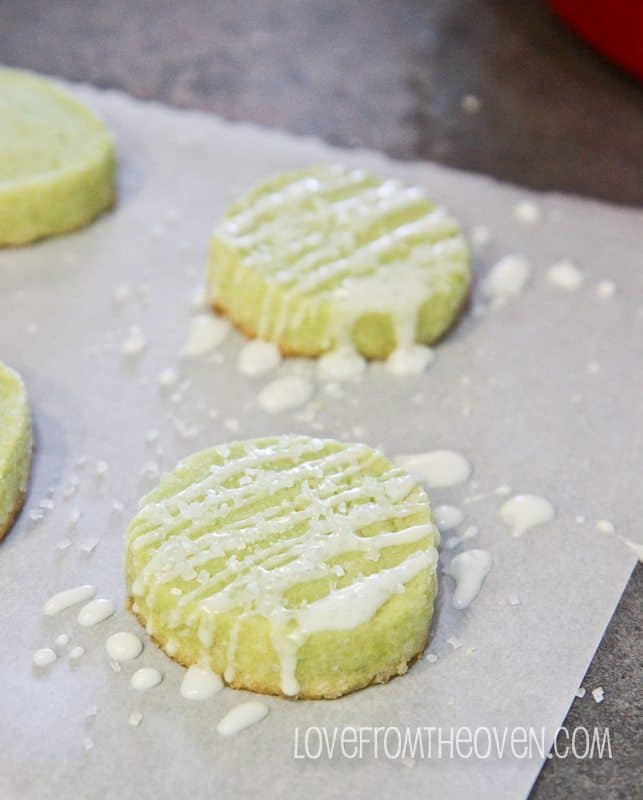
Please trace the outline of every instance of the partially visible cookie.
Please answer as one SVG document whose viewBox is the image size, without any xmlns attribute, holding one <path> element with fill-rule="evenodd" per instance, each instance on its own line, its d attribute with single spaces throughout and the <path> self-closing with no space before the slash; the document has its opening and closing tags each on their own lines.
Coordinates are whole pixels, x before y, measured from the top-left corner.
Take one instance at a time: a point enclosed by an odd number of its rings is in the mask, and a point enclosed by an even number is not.
<svg viewBox="0 0 643 800">
<path fill-rule="evenodd" d="M 7 533 L 22 507 L 26 495 L 31 457 L 32 437 L 29 409 L 26 391 L 22 381 L 18 374 L 0 362 L 0 540 Z"/>
<path fill-rule="evenodd" d="M 405 186 L 393 180 L 381 180 L 361 170 L 332 165 L 281 175 L 263 182 L 232 206 L 215 227 L 211 244 L 208 273 L 212 303 L 249 336 L 272 341 L 287 355 L 315 356 L 340 347 L 352 347 L 368 358 L 387 358 L 395 349 L 434 342 L 448 330 L 465 302 L 470 284 L 469 252 L 456 220 L 429 200 L 418 188 Z"/>
<path fill-rule="evenodd" d="M 114 203 L 115 156 L 112 139 L 103 124 L 83 105 L 52 82 L 27 72 L 0 68 L 0 246 L 20 245 L 45 237 L 68 232 L 85 225 Z"/>
<path fill-rule="evenodd" d="M 296 435 L 287 435 L 220 445 L 185 458 L 142 502 L 127 531 L 126 572 L 131 606 L 148 631 L 170 656 L 186 666 L 197 664 L 221 675 L 231 687 L 304 698 L 333 698 L 405 672 L 427 643 L 437 584 L 437 530 L 432 522 L 429 501 L 419 483 L 369 446 Z"/>
</svg>

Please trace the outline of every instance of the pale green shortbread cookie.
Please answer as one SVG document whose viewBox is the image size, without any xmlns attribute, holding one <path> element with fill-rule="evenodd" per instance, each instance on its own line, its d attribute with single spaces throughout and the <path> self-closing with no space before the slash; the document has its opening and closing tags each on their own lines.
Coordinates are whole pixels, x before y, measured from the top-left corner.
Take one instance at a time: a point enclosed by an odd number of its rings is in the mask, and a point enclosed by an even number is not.
<svg viewBox="0 0 643 800">
<path fill-rule="evenodd" d="M 30 73 L 0 68 L 0 246 L 23 244 L 44 237 L 68 232 L 85 225 L 115 202 L 114 183 L 115 163 L 113 142 L 105 128 L 81 103 L 51 82 Z"/>
<path fill-rule="evenodd" d="M 396 348 L 430 343 L 441 337 L 454 321 L 466 299 L 470 283 L 469 252 L 455 219 L 428 200 L 420 190 L 391 180 L 382 181 L 361 170 L 332 165 L 286 174 L 265 181 L 232 206 L 215 228 L 211 244 L 208 272 L 212 303 L 248 335 L 276 342 L 284 354 L 314 356 L 344 346 L 354 347 L 366 357 L 385 358 Z"/>
<path fill-rule="evenodd" d="M 378 452 L 364 445 L 288 435 L 221 445 L 189 457 L 161 479 L 159 487 L 143 498 L 127 533 L 126 574 L 132 608 L 151 635 L 170 656 L 186 666 L 196 664 L 222 675 L 230 686 L 266 693 L 307 698 L 333 698 L 406 672 L 410 662 L 421 653 L 427 641 L 436 590 L 437 536 L 426 494 L 416 481 Z"/>
<path fill-rule="evenodd" d="M 30 417 L 27 396 L 22 380 L 14 371 L 0 363 L 0 540 L 7 533 L 23 504 L 26 494 L 31 456 L 32 440 Z"/>
</svg>

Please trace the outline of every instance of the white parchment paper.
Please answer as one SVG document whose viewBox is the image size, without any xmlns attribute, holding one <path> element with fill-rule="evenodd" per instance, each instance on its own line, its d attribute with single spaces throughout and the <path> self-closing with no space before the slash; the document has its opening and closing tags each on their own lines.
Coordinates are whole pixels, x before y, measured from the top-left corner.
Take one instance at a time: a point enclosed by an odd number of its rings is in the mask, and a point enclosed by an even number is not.
<svg viewBox="0 0 643 800">
<path fill-rule="evenodd" d="M 0 358 L 22 372 L 32 400 L 36 439 L 31 488 L 24 513 L 0 548 L 0 796 L 4 798 L 102 798 L 361 797 L 520 798 L 526 795 L 541 765 L 541 757 L 389 759 L 366 748 L 362 758 L 295 759 L 295 729 L 352 726 L 545 727 L 548 741 L 563 719 L 636 561 L 619 537 L 596 531 L 596 520 L 609 518 L 620 535 L 640 539 L 640 510 L 643 505 L 643 281 L 640 213 L 567 197 L 533 195 L 544 216 L 535 226 L 517 223 L 511 209 L 527 192 L 430 164 L 392 162 L 370 152 L 340 152 L 315 141 L 223 122 L 212 117 L 138 102 L 121 95 L 83 88 L 75 90 L 103 116 L 117 137 L 120 156 L 120 201 L 117 208 L 82 233 L 0 253 Z M 452 502 L 464 509 L 480 535 L 459 547 L 482 546 L 493 553 L 494 566 L 476 602 L 464 613 L 451 609 L 452 581 L 443 578 L 430 650 L 438 662 L 419 661 L 404 678 L 331 702 L 294 702 L 268 697 L 269 718 L 234 738 L 222 739 L 214 730 L 220 717 L 248 694 L 226 690 L 205 703 L 189 703 L 177 694 L 183 670 L 158 651 L 123 608 L 123 530 L 149 480 L 140 476 L 144 462 L 157 461 L 164 471 L 189 452 L 227 439 L 290 431 L 311 432 L 311 423 L 294 412 L 271 417 L 256 407 L 257 390 L 271 378 L 242 378 L 235 365 L 242 338 L 233 332 L 215 357 L 179 362 L 195 290 L 201 284 L 210 227 L 234 195 L 270 173 L 338 159 L 417 183 L 458 215 L 467 230 L 476 223 L 489 226 L 493 238 L 474 258 L 477 280 L 501 255 L 524 253 L 534 267 L 529 287 L 504 308 L 480 317 L 470 312 L 438 349 L 436 362 L 421 376 L 397 380 L 375 368 L 336 398 L 317 388 L 319 433 L 380 444 L 389 455 L 447 447 L 463 452 L 474 465 L 474 484 L 432 493 L 434 504 Z M 499 497 L 464 504 L 465 497 L 503 484 L 550 498 L 558 512 L 554 523 L 513 540 L 498 517 Z M 40 608 L 49 594 L 89 581 L 119 605 L 115 616 L 92 630 L 78 627 L 75 609 L 44 619 Z M 103 640 L 117 630 L 140 631 L 146 640 L 144 654 L 117 674 L 109 667 Z M 566 293 L 547 284 L 545 269 L 562 256 L 574 259 L 587 278 L 581 290 Z M 31 667 L 32 652 L 63 632 L 72 639 L 55 664 L 43 672 Z M 161 686 L 141 696 L 128 687 L 134 667 L 157 666 L 165 676 Z M 177 405 L 158 386 L 158 374 L 173 365 L 190 385 Z M 139 326 L 147 343 L 141 357 L 125 358 L 120 349 L 132 326 Z M 55 507 L 36 525 L 28 516 L 50 492 Z M 617 294 L 607 301 L 596 296 L 596 282 L 613 279 Z M 115 304 L 113 290 L 125 283 L 131 299 Z M 289 362 L 280 371 L 313 371 L 306 362 Z M 67 657 L 72 644 L 87 649 L 75 665 Z M 134 709 L 145 715 L 139 728 L 126 723 Z M 110 465 L 104 478 L 95 476 L 97 459 Z M 79 478 L 78 491 L 65 499 L 73 475 Z M 159 430 L 158 444 L 144 443 L 152 430 Z M 83 514 L 76 526 L 69 524 L 75 509 Z M 453 636 L 463 643 L 456 649 L 446 641 Z"/>
</svg>

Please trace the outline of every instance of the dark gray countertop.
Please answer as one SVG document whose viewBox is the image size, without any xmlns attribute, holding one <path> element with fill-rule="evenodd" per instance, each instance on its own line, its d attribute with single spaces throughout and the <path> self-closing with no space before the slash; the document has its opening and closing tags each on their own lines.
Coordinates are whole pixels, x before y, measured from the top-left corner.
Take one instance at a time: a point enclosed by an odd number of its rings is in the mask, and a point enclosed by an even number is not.
<svg viewBox="0 0 643 800">
<path fill-rule="evenodd" d="M 0 61 L 161 100 L 175 105 L 208 109 L 228 119 L 245 120 L 319 136 L 337 145 L 374 147 L 396 157 L 429 159 L 538 189 L 567 191 L 625 204 L 643 203 L 643 92 L 638 84 L 591 52 L 556 21 L 540 3 L 529 0 L 361 0 L 290 0 L 278 3 L 258 0 L 115 0 L 79 3 L 71 0 L 0 0 Z M 583 684 L 605 687 L 605 701 L 597 706 L 589 695 L 574 702 L 565 725 L 610 726 L 613 760 L 553 760 L 547 763 L 533 791 L 532 798 L 602 797 L 634 798 L 641 784 L 641 597 L 643 569 L 637 567 Z M 465 113 L 460 100 L 471 93 L 482 101 L 478 113 Z"/>
</svg>

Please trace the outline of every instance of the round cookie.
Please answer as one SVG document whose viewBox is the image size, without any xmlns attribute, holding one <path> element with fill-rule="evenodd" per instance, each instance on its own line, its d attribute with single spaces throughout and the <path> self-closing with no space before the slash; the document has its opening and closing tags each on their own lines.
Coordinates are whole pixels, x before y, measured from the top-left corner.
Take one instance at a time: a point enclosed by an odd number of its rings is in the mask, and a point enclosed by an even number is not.
<svg viewBox="0 0 643 800">
<path fill-rule="evenodd" d="M 0 68 L 0 246 L 19 245 L 52 235 L 65 233 L 85 225 L 115 202 L 114 185 L 115 163 L 113 142 L 102 123 L 69 94 L 47 80 L 26 72 Z"/>
<path fill-rule="evenodd" d="M 30 417 L 26 391 L 21 379 L 15 372 L 0 362 L 0 540 L 7 533 L 23 505 L 26 494 L 31 456 L 32 440 Z"/>
<path fill-rule="evenodd" d="M 286 174 L 265 181 L 232 206 L 216 226 L 211 241 L 208 272 L 211 299 L 215 308 L 229 316 L 247 335 L 273 341 L 287 355 L 316 356 L 333 349 L 350 345 L 369 358 L 387 358 L 394 349 L 435 342 L 452 325 L 467 297 L 470 283 L 469 252 L 457 222 L 443 209 L 432 204 L 419 189 L 404 186 L 393 180 L 382 181 L 361 170 L 332 165 Z"/>
<path fill-rule="evenodd" d="M 437 533 L 426 494 L 414 479 L 370 447 L 294 435 L 229 443 L 194 454 L 161 479 L 160 485 L 143 499 L 127 531 L 126 575 L 132 609 L 167 654 L 186 666 L 196 664 L 218 673 L 232 687 L 302 698 L 333 698 L 402 673 L 426 645 L 436 589 Z"/>
</svg>

